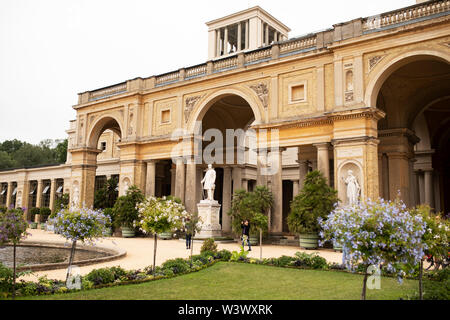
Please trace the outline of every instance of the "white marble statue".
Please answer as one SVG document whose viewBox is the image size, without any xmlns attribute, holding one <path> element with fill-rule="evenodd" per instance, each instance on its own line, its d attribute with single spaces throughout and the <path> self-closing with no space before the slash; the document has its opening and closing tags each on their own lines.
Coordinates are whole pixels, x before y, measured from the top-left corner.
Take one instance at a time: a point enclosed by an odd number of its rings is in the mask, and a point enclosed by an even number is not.
<svg viewBox="0 0 450 320">
<path fill-rule="evenodd" d="M 123 188 L 124 194 L 127 194 L 127 192 L 129 188 L 129 183 L 128 179 L 125 179 L 124 182 L 124 186 Z"/>
<path fill-rule="evenodd" d="M 79 191 L 78 186 L 74 186 L 73 194 L 73 198 L 72 205 L 76 207 L 77 206 L 79 205 Z"/>
<path fill-rule="evenodd" d="M 213 169 L 211 164 L 208 164 L 208 169 L 204 177 L 204 178 L 201 182 L 203 186 L 203 189 L 207 191 L 208 197 L 207 195 L 207 200 L 212 201 L 214 201 L 214 194 L 216 175 L 216 171 Z"/>
<path fill-rule="evenodd" d="M 353 171 L 352 170 L 348 170 L 348 174 L 346 178 L 342 178 L 347 186 L 347 195 L 348 205 L 352 206 L 353 205 L 358 204 L 358 203 L 359 196 L 361 189 L 356 177 L 353 175 Z"/>
</svg>

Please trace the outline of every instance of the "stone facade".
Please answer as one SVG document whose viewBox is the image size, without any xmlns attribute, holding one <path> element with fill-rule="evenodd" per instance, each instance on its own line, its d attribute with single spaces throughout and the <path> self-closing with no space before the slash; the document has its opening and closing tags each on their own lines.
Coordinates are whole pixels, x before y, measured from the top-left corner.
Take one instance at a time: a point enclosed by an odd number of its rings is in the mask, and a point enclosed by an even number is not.
<svg viewBox="0 0 450 320">
<path fill-rule="evenodd" d="M 263 141 L 262 130 L 277 130 L 279 151 L 271 152 L 271 159 L 268 163 L 259 150 L 245 150 L 245 163 L 213 164 L 221 169 L 217 197 L 222 206 L 221 223 L 223 232 L 231 231 L 230 219 L 224 212 L 230 208 L 232 193 L 239 188 L 251 189 L 260 184 L 267 184 L 276 196 L 270 223 L 271 233 L 285 233 L 289 200 L 283 194 L 299 194 L 307 171 L 315 169 L 322 171 L 331 185 L 338 190 L 340 199 L 345 199 L 345 185 L 342 180 L 348 170 L 352 170 L 361 184 L 361 199 L 382 197 L 393 200 L 398 194 L 409 204 L 428 203 L 438 210 L 450 210 L 443 198 L 448 194 L 448 168 L 436 164 L 448 156 L 445 150 L 446 128 L 433 131 L 430 121 L 437 121 L 429 113 L 436 108 L 448 117 L 448 94 L 450 51 L 450 1 L 429 1 L 391 12 L 338 24 L 325 31 L 293 39 L 280 39 L 252 50 L 242 50 L 221 59 L 211 60 L 204 64 L 156 76 L 131 80 L 110 87 L 79 94 L 79 102 L 75 107 L 77 118 L 68 129 L 70 153 L 67 164 L 59 167 L 1 172 L 0 181 L 7 186 L 7 199 L 11 199 L 12 182 L 17 183 L 17 190 L 26 197 L 29 180 L 64 178 L 64 189 L 81 204 L 92 205 L 96 175 L 119 175 L 119 194 L 123 194 L 130 185 L 136 185 L 148 195 L 175 195 L 183 200 L 190 211 L 194 211 L 202 196 L 200 180 L 207 163 L 193 163 L 197 150 L 194 135 L 200 123 L 204 129 L 216 128 L 224 134 L 226 129 L 255 130 L 257 143 Z M 265 166 L 271 166 L 275 160 L 282 164 L 280 170 L 269 176 L 260 175 Z M 224 25 L 239 23 L 237 14 L 217 21 Z M 412 92 L 430 92 L 419 97 Z M 437 144 L 443 150 L 432 150 Z M 209 54 L 215 56 L 214 45 Z M 204 150 L 207 145 L 204 141 L 200 148 Z M 421 62 L 430 68 L 421 68 Z M 181 129 L 182 135 L 174 136 Z"/>
</svg>

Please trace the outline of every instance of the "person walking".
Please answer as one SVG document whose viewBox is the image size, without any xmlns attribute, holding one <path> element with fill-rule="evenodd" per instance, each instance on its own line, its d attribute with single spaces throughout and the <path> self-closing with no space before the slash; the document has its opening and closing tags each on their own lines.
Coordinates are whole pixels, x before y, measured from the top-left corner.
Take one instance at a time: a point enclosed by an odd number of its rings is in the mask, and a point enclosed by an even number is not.
<svg viewBox="0 0 450 320">
<path fill-rule="evenodd" d="M 249 238 L 250 238 L 250 225 L 249 220 L 244 220 L 246 221 L 241 222 L 242 234 L 242 247 L 245 248 L 245 243 L 246 241 L 249 248 L 248 251 L 251 251 L 251 246 Z"/>
<path fill-rule="evenodd" d="M 185 222 L 186 240 L 186 250 L 191 249 L 192 238 L 193 230 L 193 226 L 191 221 L 190 218 L 187 218 Z"/>
</svg>

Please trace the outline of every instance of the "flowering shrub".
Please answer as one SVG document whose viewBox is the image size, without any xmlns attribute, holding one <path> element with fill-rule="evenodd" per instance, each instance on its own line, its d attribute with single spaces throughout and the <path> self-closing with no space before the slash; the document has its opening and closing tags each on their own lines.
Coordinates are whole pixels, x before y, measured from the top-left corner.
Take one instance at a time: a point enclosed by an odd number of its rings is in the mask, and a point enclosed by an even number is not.
<svg viewBox="0 0 450 320">
<path fill-rule="evenodd" d="M 444 220 L 438 215 L 432 214 L 430 206 L 419 206 L 411 210 L 412 214 L 421 216 L 426 225 L 426 230 L 423 236 L 422 240 L 427 246 L 425 253 L 434 256 L 436 259 L 443 260 L 447 257 L 448 252 L 448 248 L 450 236 L 450 226 L 448 220 Z"/>
<path fill-rule="evenodd" d="M 11 285 L 13 300 L 15 296 L 16 286 L 16 279 L 17 275 L 16 270 L 16 247 L 19 242 L 29 234 L 26 232 L 28 225 L 24 218 L 23 211 L 22 209 L 11 209 L 0 215 L 0 244 L 9 242 L 13 244 L 13 261 L 12 284 Z M 0 287 L 7 286 L 8 282 L 7 277 L 1 281 Z"/>
<path fill-rule="evenodd" d="M 0 244 L 10 242 L 14 244 L 18 244 L 21 239 L 25 238 L 29 234 L 26 232 L 28 225 L 23 216 L 23 211 L 20 209 L 10 209 L 3 213 L 0 217 Z"/>
<path fill-rule="evenodd" d="M 169 197 L 170 198 L 165 197 L 161 198 L 150 197 L 137 205 L 137 207 L 139 214 L 137 226 L 145 233 L 160 233 L 170 231 L 176 231 L 179 229 L 183 228 L 183 219 L 189 216 L 181 202 Z"/>
<path fill-rule="evenodd" d="M 111 222 L 109 216 L 104 215 L 102 211 L 85 208 L 71 208 L 69 209 L 63 209 L 52 219 L 48 221 L 55 226 L 55 232 L 59 233 L 67 239 L 74 242 L 79 240 L 83 242 L 91 242 L 97 238 L 103 237 L 106 233 L 106 228 Z"/>
<path fill-rule="evenodd" d="M 342 244 L 344 251 L 344 262 L 348 269 L 353 269 L 360 261 L 365 267 L 365 271 L 371 265 L 384 265 L 388 272 L 396 273 L 400 283 L 408 271 L 411 275 L 424 255 L 427 245 L 421 241 L 426 229 L 426 224 L 420 215 L 413 215 L 406 209 L 406 205 L 399 200 L 393 201 L 387 201 L 380 199 L 376 201 L 369 201 L 349 207 L 336 208 L 325 220 L 319 218 L 319 223 L 323 229 L 320 235 L 326 240 L 330 240 Z M 365 299 L 365 281 L 362 292 Z"/>
<path fill-rule="evenodd" d="M 156 269 L 156 267 L 157 233 L 176 231 L 183 228 L 183 221 L 190 216 L 189 215 L 179 199 L 175 199 L 171 197 L 155 198 L 157 197 L 150 197 L 137 205 L 137 209 L 139 213 L 139 222 L 134 227 L 138 226 L 144 234 L 153 233 L 154 235 L 154 254 L 153 273 Z"/>
</svg>

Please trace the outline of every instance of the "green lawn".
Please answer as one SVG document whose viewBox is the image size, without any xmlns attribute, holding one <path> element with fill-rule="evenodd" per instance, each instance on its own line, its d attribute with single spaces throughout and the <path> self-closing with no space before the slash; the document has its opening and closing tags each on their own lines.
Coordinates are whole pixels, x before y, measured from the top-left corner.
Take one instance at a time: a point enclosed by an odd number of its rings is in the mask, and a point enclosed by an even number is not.
<svg viewBox="0 0 450 320">
<path fill-rule="evenodd" d="M 362 284 L 362 276 L 348 273 L 278 268 L 268 266 L 220 262 L 209 268 L 198 272 L 170 279 L 160 280 L 148 283 L 115 287 L 58 295 L 33 297 L 30 299 L 96 300 L 123 299 L 150 300 L 331 300 L 335 299 L 350 300 L 356 300 L 360 299 Z M 381 278 L 381 290 L 368 290 L 366 298 L 382 300 L 398 299 L 414 292 L 417 288 L 417 281 L 407 280 L 401 285 L 393 278 Z"/>
</svg>

